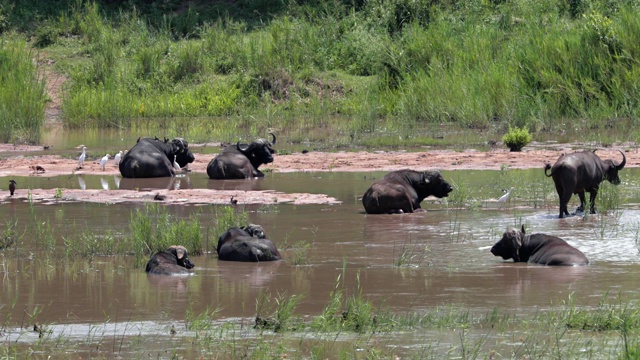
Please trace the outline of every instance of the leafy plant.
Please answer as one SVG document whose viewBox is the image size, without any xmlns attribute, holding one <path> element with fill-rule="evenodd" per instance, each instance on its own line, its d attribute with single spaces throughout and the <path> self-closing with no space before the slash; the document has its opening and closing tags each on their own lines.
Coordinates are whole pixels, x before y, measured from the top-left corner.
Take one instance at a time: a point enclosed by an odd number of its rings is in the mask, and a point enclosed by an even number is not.
<svg viewBox="0 0 640 360">
<path fill-rule="evenodd" d="M 518 128 L 520 127 L 509 127 L 509 131 L 504 135 L 502 139 L 505 145 L 509 147 L 510 151 L 516 152 L 521 151 L 523 147 L 527 145 L 532 139 L 531 135 L 526 127 Z"/>
</svg>

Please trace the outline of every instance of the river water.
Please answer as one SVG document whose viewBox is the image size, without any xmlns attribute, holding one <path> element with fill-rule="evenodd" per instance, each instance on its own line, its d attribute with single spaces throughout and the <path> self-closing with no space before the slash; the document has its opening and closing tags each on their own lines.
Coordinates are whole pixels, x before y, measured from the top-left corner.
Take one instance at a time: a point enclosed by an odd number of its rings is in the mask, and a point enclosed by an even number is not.
<svg viewBox="0 0 640 360">
<path fill-rule="evenodd" d="M 622 184 L 616 188 L 605 183 L 602 193 L 617 199 L 611 212 L 557 219 L 557 198 L 551 181 L 539 170 L 465 171 L 443 171 L 445 178 L 457 186 L 449 199 L 423 201 L 426 212 L 400 215 L 366 215 L 359 200 L 372 181 L 385 173 L 307 173 L 269 174 L 265 179 L 231 182 L 207 180 L 206 174 L 191 174 L 181 180 L 181 188 L 223 188 L 240 186 L 288 192 L 325 193 L 343 202 L 338 205 L 275 205 L 266 207 L 246 206 L 251 223 L 261 224 L 283 252 L 284 261 L 266 263 L 239 263 L 218 261 L 215 254 L 189 257 L 197 265 L 193 277 L 148 277 L 141 268 L 134 268 L 128 256 L 98 257 L 90 264 L 80 259 L 67 264 L 51 260 L 31 240 L 38 225 L 31 222 L 33 212 L 46 221 L 61 252 L 63 239 L 86 228 L 95 233 L 114 233 L 127 237 L 131 212 L 143 206 L 72 203 L 49 205 L 6 199 L 0 206 L 5 221 L 0 224 L 0 234 L 16 219 L 20 233 L 19 251 L 5 250 L 0 253 L 2 335 L 6 341 L 28 344 L 38 341 L 36 334 L 23 331 L 34 323 L 48 324 L 53 335 L 91 342 L 94 338 L 136 336 L 168 336 L 167 324 L 183 324 L 187 312 L 199 313 L 216 308 L 215 319 L 223 323 L 256 316 L 256 301 L 262 297 L 274 298 L 281 294 L 303 296 L 295 313 L 314 316 L 321 313 L 336 286 L 351 295 L 359 292 L 376 305 L 399 313 L 428 311 L 436 307 L 449 306 L 481 312 L 496 308 L 520 314 L 530 314 L 559 305 L 571 298 L 580 306 L 597 305 L 608 292 L 637 298 L 640 293 L 635 276 L 640 270 L 638 243 L 640 236 L 640 169 L 630 168 L 621 172 Z M 507 228 L 524 224 L 529 233 L 542 232 L 562 237 L 587 255 L 591 265 L 583 267 L 549 267 L 512 263 L 493 256 L 489 250 Z M 74 176 L 15 178 L 22 188 L 103 188 L 105 181 L 112 189 L 119 186 L 114 176 Z M 213 224 L 211 207 L 165 205 L 169 213 L 179 219 L 197 215 L 205 228 Z M 516 187 L 507 203 L 495 202 L 503 190 L 512 186 Z M 307 244 L 301 257 L 294 244 Z M 0 184 L 8 183 L 8 178 L 0 178 Z M 147 187 L 162 186 L 149 181 Z M 112 348 L 104 356 L 118 352 Z M 569 209 L 578 205 L 574 198 Z"/>
</svg>

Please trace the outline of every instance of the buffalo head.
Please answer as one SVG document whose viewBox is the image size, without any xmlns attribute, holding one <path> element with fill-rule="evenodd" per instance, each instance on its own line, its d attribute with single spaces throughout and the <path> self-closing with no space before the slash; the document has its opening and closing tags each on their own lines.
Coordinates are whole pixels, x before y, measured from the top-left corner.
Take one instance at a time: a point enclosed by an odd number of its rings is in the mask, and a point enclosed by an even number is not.
<svg viewBox="0 0 640 360">
<path fill-rule="evenodd" d="M 621 181 L 619 177 L 618 172 L 623 169 L 626 164 L 626 157 L 622 151 L 620 151 L 623 158 L 621 164 L 615 164 L 614 160 L 609 159 L 603 160 L 604 166 L 603 165 L 604 175 L 604 179 L 605 179 L 615 185 L 619 185 Z M 595 154 L 596 149 L 592 152 Z"/>
<path fill-rule="evenodd" d="M 276 138 L 275 134 L 271 133 L 270 134 L 272 137 L 272 142 L 269 142 L 265 139 L 258 139 L 254 141 L 249 144 L 241 144 L 239 141 L 236 145 L 237 150 L 244 154 L 249 159 L 253 166 L 257 169 L 260 165 L 269 163 L 273 162 L 273 155 L 277 152 L 272 148 L 276 143 Z"/>
<path fill-rule="evenodd" d="M 182 138 L 176 138 L 171 141 L 175 148 L 176 162 L 182 167 L 186 166 L 187 164 L 192 163 L 195 159 L 194 155 L 190 151 L 188 146 L 188 142 Z M 169 140 L 166 138 L 165 142 Z"/>
<path fill-rule="evenodd" d="M 252 224 L 248 225 L 248 226 L 241 228 L 249 234 L 249 236 L 257 238 L 265 239 L 266 237 L 264 230 L 260 225 Z"/>
<path fill-rule="evenodd" d="M 516 262 L 520 261 L 519 249 L 521 248 L 525 233 L 524 225 L 522 225 L 520 231 L 513 229 L 509 229 L 504 233 L 502 238 L 490 250 L 492 254 L 496 256 L 501 256 L 505 260 L 512 259 Z"/>
</svg>

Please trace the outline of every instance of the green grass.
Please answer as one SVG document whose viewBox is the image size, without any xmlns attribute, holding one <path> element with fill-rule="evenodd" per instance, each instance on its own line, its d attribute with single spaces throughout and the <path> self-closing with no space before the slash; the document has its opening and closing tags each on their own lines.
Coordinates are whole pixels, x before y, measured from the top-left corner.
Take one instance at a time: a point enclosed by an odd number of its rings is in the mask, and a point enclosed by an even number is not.
<svg viewBox="0 0 640 360">
<path fill-rule="evenodd" d="M 270 129 L 285 130 L 292 141 L 338 138 L 336 146 L 354 143 L 396 146 L 437 142 L 433 137 L 413 135 L 434 124 L 454 124 L 462 128 L 493 129 L 504 135 L 509 127 L 528 128 L 533 134 L 564 131 L 568 125 L 594 133 L 613 127 L 635 127 L 639 115 L 638 60 L 640 53 L 640 7 L 600 0 L 569 6 L 556 0 L 491 2 L 477 0 L 461 3 L 396 0 L 388 2 L 372 1 L 359 4 L 339 1 L 313 4 L 283 3 L 275 7 L 262 2 L 216 3 L 194 1 L 182 8 L 179 1 L 150 7 L 143 1 L 117 5 L 100 1 L 89 3 L 59 0 L 55 8 L 27 3 L 0 8 L 0 27 L 18 31 L 1 39 L 15 45 L 4 47 L 16 53 L 25 74 L 6 91 L 10 100 L 30 89 L 30 111 L 8 114 L 5 125 L 26 117 L 41 120 L 44 102 L 42 82 L 34 74 L 30 46 L 35 46 L 55 63 L 54 68 L 68 76 L 63 99 L 63 122 L 70 127 L 111 127 L 134 128 L 175 118 L 209 119 L 194 131 L 209 139 L 233 128 L 256 135 Z M 38 122 L 19 131 L 35 134 L 10 136 L 16 139 L 37 138 Z M 378 134 L 380 140 L 371 140 L 370 134 Z M 25 39 L 33 34 L 33 41 L 4 39 Z"/>
</svg>

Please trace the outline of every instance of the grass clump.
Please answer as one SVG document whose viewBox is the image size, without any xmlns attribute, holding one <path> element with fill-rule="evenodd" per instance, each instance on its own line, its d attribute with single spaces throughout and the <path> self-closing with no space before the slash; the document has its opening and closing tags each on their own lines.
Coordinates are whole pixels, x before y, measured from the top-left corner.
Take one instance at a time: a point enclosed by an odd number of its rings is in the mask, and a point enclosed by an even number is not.
<svg viewBox="0 0 640 360">
<path fill-rule="evenodd" d="M 143 210 L 137 210 L 131 213 L 130 225 L 131 235 L 131 248 L 141 264 L 142 260 L 146 260 L 146 256 L 153 253 L 166 250 L 169 246 L 178 244 L 186 247 L 191 255 L 199 255 L 204 252 L 203 243 L 203 237 L 201 232 L 199 219 L 193 214 L 187 219 L 178 219 L 171 216 L 166 208 L 155 204 L 146 204 Z"/>
<path fill-rule="evenodd" d="M 517 152 L 521 151 L 524 146 L 531 142 L 532 137 L 526 127 L 518 128 L 520 127 L 509 127 L 509 131 L 503 136 L 502 140 L 507 147 L 513 152 Z"/>
<path fill-rule="evenodd" d="M 28 48 L 26 42 L 12 38 L 0 39 L 0 142 L 7 143 L 14 142 L 38 143 L 40 136 L 41 130 L 45 117 L 45 103 L 47 99 L 44 80 L 39 73 L 39 69 L 35 60 L 39 57 Z"/>
</svg>

